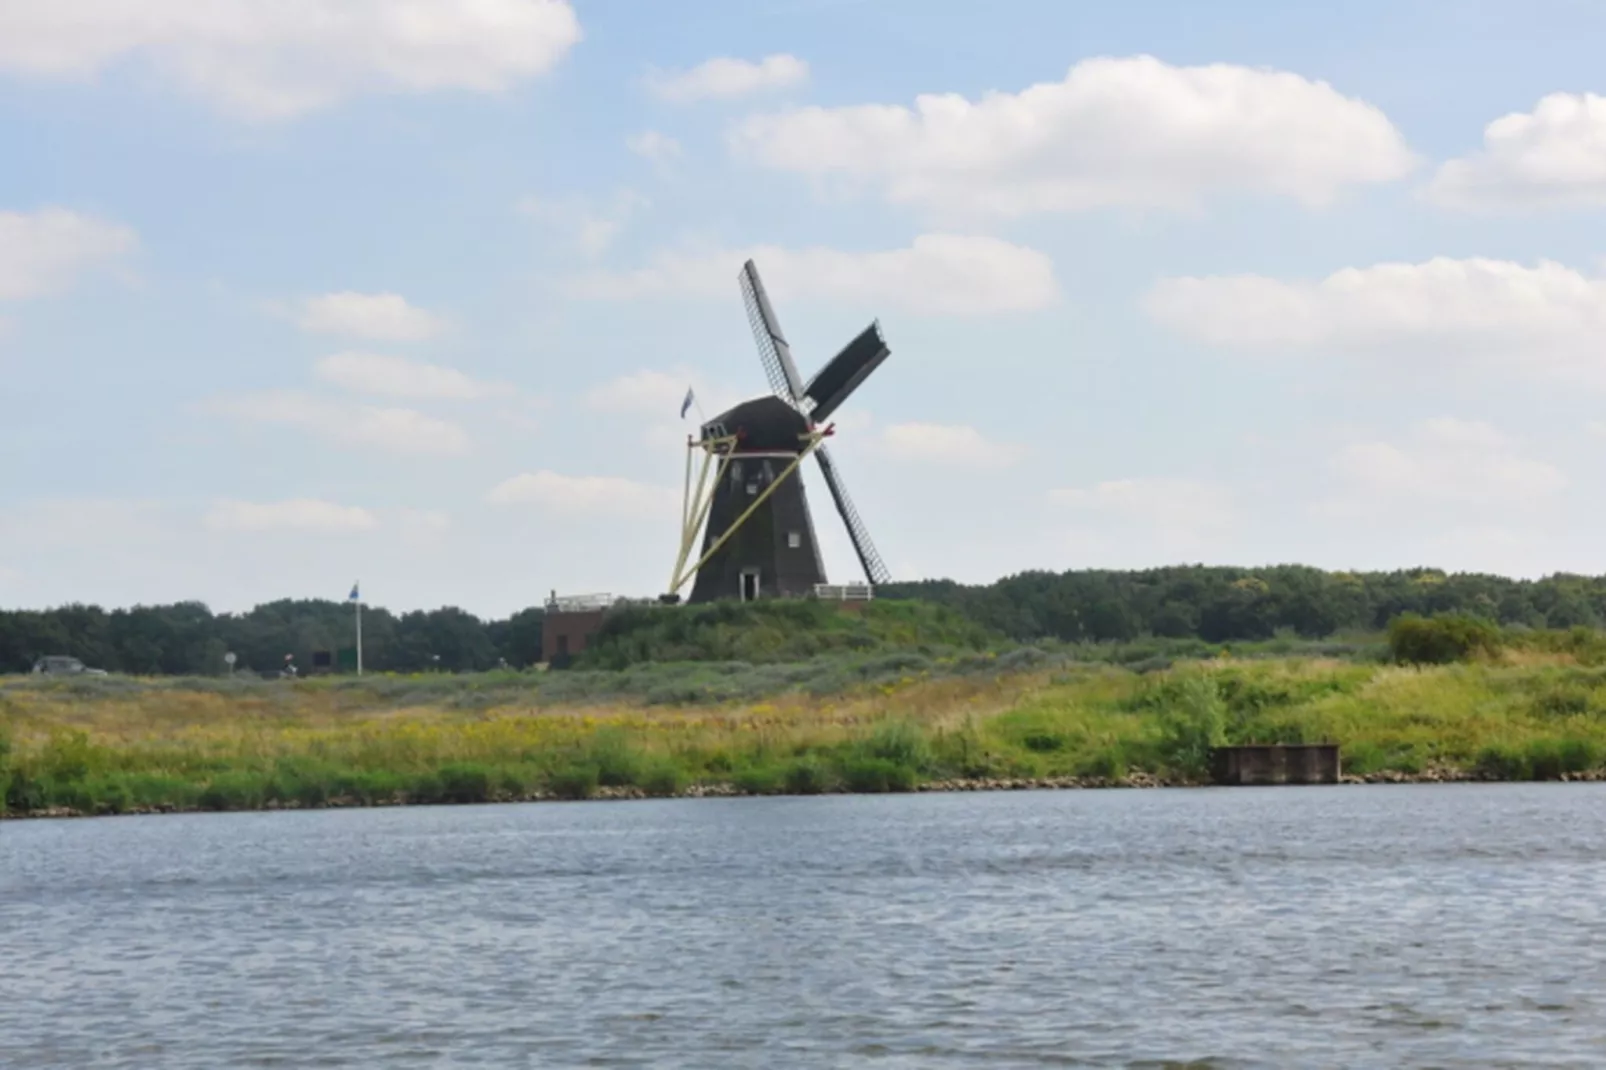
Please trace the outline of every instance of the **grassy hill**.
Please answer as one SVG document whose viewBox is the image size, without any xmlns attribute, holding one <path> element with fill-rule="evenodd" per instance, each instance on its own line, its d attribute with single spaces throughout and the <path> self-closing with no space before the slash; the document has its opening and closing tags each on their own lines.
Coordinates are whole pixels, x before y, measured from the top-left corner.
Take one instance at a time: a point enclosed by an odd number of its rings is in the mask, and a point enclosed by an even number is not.
<svg viewBox="0 0 1606 1070">
<path fill-rule="evenodd" d="M 696 605 L 623 607 L 609 612 L 601 630 L 575 664 L 588 669 L 622 669 L 641 664 L 690 661 L 768 663 L 805 660 L 825 654 L 843 653 L 864 654 L 891 651 L 974 651 L 1005 646 L 1006 638 L 945 606 L 913 600 L 887 600 L 842 604 L 802 599 L 748 603 L 726 602 Z"/>
<path fill-rule="evenodd" d="M 1480 631 L 1453 649 L 1428 649 L 1449 664 L 1396 665 L 1379 642 L 1310 646 L 1282 640 L 1231 651 L 1152 642 L 1091 648 L 1068 645 L 921 653 L 918 647 L 816 654 L 801 662 L 638 663 L 628 670 L 392 676 L 294 681 L 105 678 L 58 681 L 17 679 L 0 684 L 0 792 L 12 813 L 63 807 L 85 812 L 586 797 L 610 793 L 881 791 L 1010 781 L 1067 785 L 1200 780 L 1210 746 L 1221 743 L 1336 740 L 1351 774 L 1398 777 L 1517 779 L 1596 776 L 1606 760 L 1606 639 L 1580 632 L 1508 637 Z M 803 649 L 794 635 L 754 647 L 728 648 L 717 612 L 678 638 L 668 615 L 621 633 L 654 649 Z M 926 634 L 927 617 L 902 618 L 894 606 L 861 625 L 884 636 Z M 822 633 L 860 635 L 861 622 L 829 623 Z"/>
</svg>

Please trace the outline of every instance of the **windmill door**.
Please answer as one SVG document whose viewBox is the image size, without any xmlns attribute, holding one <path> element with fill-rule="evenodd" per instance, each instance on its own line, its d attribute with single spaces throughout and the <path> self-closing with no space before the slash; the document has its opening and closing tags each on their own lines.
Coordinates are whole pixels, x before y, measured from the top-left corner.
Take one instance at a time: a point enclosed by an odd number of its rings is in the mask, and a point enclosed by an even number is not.
<svg viewBox="0 0 1606 1070">
<path fill-rule="evenodd" d="M 740 597 L 743 602 L 758 600 L 760 587 L 760 574 L 758 569 L 743 569 L 740 574 Z"/>
</svg>

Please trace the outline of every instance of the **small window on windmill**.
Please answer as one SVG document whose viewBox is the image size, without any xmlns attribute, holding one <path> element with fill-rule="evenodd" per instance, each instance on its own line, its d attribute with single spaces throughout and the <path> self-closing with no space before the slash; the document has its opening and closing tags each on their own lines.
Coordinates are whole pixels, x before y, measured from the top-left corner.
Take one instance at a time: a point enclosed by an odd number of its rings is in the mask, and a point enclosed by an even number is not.
<svg viewBox="0 0 1606 1070">
<path fill-rule="evenodd" d="M 787 546 L 792 549 L 797 549 L 801 547 L 801 533 L 797 531 L 790 531 L 787 535 Z"/>
<path fill-rule="evenodd" d="M 758 490 L 758 484 L 755 482 L 748 482 L 746 485 L 746 492 L 751 496 L 756 495 Z"/>
</svg>

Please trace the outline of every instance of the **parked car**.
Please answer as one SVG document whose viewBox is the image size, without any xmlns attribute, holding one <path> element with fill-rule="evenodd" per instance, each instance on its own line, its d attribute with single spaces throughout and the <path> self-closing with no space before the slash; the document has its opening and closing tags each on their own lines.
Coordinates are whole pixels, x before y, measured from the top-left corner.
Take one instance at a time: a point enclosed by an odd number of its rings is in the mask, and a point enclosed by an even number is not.
<svg viewBox="0 0 1606 1070">
<path fill-rule="evenodd" d="M 32 670 L 33 674 L 50 675 L 107 675 L 105 670 L 88 667 L 78 658 L 61 655 L 40 657 L 33 665 Z"/>
</svg>

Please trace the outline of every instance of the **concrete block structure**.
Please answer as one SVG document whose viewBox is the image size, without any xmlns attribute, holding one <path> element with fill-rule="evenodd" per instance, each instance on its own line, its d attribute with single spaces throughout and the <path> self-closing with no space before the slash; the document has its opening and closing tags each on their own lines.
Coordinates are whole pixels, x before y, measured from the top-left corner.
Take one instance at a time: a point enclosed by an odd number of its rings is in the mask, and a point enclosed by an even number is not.
<svg viewBox="0 0 1606 1070">
<path fill-rule="evenodd" d="M 1294 784 L 1337 784 L 1340 778 L 1339 746 L 1335 743 L 1313 744 L 1255 744 L 1215 748 L 1212 754 L 1213 778 L 1217 784 L 1238 786 Z"/>
</svg>

